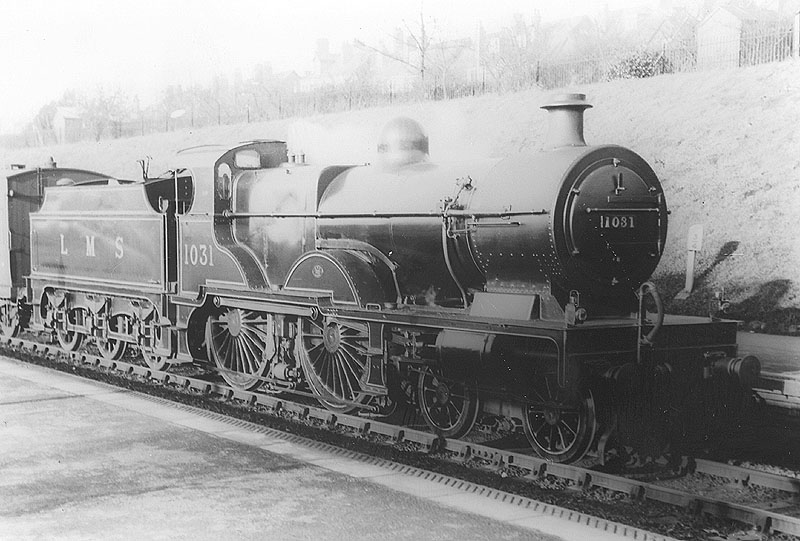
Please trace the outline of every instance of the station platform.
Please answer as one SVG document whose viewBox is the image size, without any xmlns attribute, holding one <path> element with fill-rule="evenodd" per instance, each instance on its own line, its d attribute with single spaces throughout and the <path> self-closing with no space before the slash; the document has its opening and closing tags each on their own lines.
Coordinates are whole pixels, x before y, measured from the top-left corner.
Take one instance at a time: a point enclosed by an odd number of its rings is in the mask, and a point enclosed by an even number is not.
<svg viewBox="0 0 800 541">
<path fill-rule="evenodd" d="M 775 374 L 782 374 L 800 379 L 800 337 L 772 335 L 755 333 L 739 332 L 737 336 L 740 355 L 756 355 L 762 363 L 762 371 Z"/>
<path fill-rule="evenodd" d="M 795 414 L 799 413 L 798 406 L 800 402 L 800 337 L 740 332 L 737 336 L 738 350 L 740 356 L 755 355 L 761 361 L 761 374 L 755 389 L 769 404 L 783 408 Z"/>
<path fill-rule="evenodd" d="M 447 482 L 444 476 L 409 472 L 410 468 L 378 460 L 358 460 L 344 452 L 285 438 L 266 428 L 12 360 L 0 356 L 0 539 L 216 539 L 334 540 L 353 539 L 564 540 L 665 539 L 658 536 L 489 489 L 478 489 L 463 482 Z"/>
</svg>

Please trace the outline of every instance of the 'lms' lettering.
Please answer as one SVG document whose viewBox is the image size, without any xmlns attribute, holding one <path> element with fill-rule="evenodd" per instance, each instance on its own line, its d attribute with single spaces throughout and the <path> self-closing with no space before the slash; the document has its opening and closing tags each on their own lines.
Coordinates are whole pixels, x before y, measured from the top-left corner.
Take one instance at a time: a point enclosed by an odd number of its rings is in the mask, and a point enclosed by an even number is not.
<svg viewBox="0 0 800 541">
<path fill-rule="evenodd" d="M 86 236 L 86 257 L 96 257 L 95 250 L 95 236 Z"/>
<path fill-rule="evenodd" d="M 117 259 L 122 259 L 124 255 L 123 241 L 123 237 L 119 236 L 117 236 L 115 242 L 115 255 Z"/>
</svg>

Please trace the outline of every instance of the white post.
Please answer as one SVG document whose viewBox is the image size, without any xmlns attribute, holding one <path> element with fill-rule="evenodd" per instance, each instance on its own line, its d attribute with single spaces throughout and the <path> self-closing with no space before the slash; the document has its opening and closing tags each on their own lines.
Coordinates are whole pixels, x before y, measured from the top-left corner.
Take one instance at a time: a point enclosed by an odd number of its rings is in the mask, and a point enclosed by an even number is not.
<svg viewBox="0 0 800 541">
<path fill-rule="evenodd" d="M 793 43 L 792 48 L 793 58 L 796 60 L 800 59 L 800 10 L 795 15 L 794 19 L 793 28 Z"/>
<path fill-rule="evenodd" d="M 687 240 L 687 266 L 685 284 L 684 289 L 676 295 L 675 300 L 683 300 L 689 297 L 693 289 L 694 283 L 694 274 L 696 258 L 696 254 L 702 250 L 703 228 L 703 224 L 695 224 L 690 227 Z"/>
</svg>

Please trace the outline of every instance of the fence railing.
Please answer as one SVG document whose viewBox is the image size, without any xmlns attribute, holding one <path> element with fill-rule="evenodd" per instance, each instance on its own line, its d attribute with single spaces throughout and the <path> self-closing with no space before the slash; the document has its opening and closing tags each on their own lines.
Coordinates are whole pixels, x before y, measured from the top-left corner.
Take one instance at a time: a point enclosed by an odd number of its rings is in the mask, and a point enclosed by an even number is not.
<svg viewBox="0 0 800 541">
<path fill-rule="evenodd" d="M 432 76 L 425 86 L 400 90 L 390 84 L 334 85 L 305 92 L 279 91 L 263 88 L 211 99 L 200 95 L 188 93 L 182 96 L 185 113 L 178 118 L 172 118 L 169 110 L 153 108 L 140 112 L 127 120 L 111 122 L 103 134 L 104 138 L 128 137 L 182 129 L 299 117 L 421 100 L 443 100 L 530 88 L 554 89 L 621 78 L 647 77 L 662 74 L 748 66 L 786 60 L 798 54 L 798 20 L 794 23 L 743 28 L 736 39 L 716 40 L 699 35 L 696 40 L 589 58 L 543 61 L 522 68 L 524 72 L 507 74 L 502 78 L 488 78 L 484 75 L 480 81 L 465 81 L 450 77 L 445 84 Z M 32 130 L 11 138 L 7 136 L 0 140 L 2 146 L 34 146 L 58 142 L 53 131 Z M 72 140 L 92 140 L 97 135 L 84 128 L 70 134 Z"/>
</svg>

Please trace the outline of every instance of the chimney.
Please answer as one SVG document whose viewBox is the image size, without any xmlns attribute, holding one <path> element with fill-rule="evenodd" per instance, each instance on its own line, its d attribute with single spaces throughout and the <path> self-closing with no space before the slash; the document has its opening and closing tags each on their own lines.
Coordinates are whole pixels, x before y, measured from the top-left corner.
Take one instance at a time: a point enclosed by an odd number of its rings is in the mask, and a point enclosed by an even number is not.
<svg viewBox="0 0 800 541">
<path fill-rule="evenodd" d="M 545 141 L 544 148 L 551 149 L 567 146 L 586 146 L 583 133 L 584 117 L 584 110 L 593 106 L 586 102 L 586 94 L 576 93 L 553 95 L 551 102 L 540 107 L 549 112 L 549 130 Z"/>
</svg>

